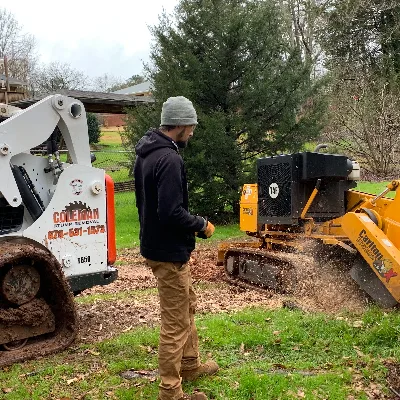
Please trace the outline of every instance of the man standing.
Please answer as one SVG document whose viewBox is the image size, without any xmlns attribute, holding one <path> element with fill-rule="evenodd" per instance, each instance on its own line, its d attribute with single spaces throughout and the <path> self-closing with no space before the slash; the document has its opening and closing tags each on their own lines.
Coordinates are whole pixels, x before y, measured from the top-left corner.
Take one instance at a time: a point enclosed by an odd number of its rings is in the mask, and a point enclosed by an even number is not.
<svg viewBox="0 0 400 400">
<path fill-rule="evenodd" d="M 196 297 L 192 287 L 190 271 L 187 263 L 195 246 L 195 232 L 205 238 L 211 237 L 215 227 L 203 217 L 191 215 L 188 210 L 188 196 L 187 183 L 183 160 L 177 149 L 186 147 L 197 123 L 197 114 L 190 100 L 182 96 L 169 98 L 162 106 L 161 125 L 159 129 L 150 130 L 141 138 L 136 146 L 137 156 L 134 169 L 136 200 L 140 224 L 140 251 L 157 279 L 161 314 L 161 325 L 159 351 L 159 371 L 161 380 L 158 400 L 208 399 L 204 393 L 197 393 L 190 396 L 183 393 L 181 385 L 182 380 L 193 380 L 203 375 L 210 375 L 218 371 L 218 366 L 212 359 L 203 364 L 200 361 L 197 332 L 194 320 Z"/>
</svg>

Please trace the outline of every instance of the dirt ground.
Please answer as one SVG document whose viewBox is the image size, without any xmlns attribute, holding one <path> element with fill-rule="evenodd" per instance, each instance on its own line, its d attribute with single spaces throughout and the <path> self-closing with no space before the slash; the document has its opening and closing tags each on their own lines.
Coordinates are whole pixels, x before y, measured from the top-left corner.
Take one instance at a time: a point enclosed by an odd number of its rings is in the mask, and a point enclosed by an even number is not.
<svg viewBox="0 0 400 400">
<path fill-rule="evenodd" d="M 361 312 L 365 309 L 368 301 L 366 296 L 344 271 L 348 266 L 342 266 L 337 261 L 322 260 L 316 261 L 312 255 L 288 254 L 286 258 L 296 265 L 297 281 L 294 285 L 294 292 L 290 295 L 284 295 L 253 288 L 244 288 L 233 285 L 226 280 L 223 268 L 216 265 L 217 244 L 198 246 L 191 256 L 190 264 L 194 287 L 198 297 L 197 313 L 213 313 L 234 311 L 250 306 L 263 306 L 271 309 L 285 307 L 299 308 L 306 312 L 313 312 L 317 311 L 337 314 L 344 311 Z M 103 293 L 113 295 L 112 300 L 98 300 L 89 304 L 78 303 L 78 311 L 80 318 L 80 341 L 87 343 L 100 341 L 131 329 L 137 326 L 158 324 L 159 318 L 157 290 L 144 291 L 140 296 L 128 292 L 135 290 L 157 288 L 157 283 L 151 272 L 145 265 L 137 249 L 128 249 L 120 252 L 118 259 L 122 264 L 118 266 L 119 278 L 113 283 L 107 286 L 91 288 L 83 292 L 79 297 Z"/>
</svg>

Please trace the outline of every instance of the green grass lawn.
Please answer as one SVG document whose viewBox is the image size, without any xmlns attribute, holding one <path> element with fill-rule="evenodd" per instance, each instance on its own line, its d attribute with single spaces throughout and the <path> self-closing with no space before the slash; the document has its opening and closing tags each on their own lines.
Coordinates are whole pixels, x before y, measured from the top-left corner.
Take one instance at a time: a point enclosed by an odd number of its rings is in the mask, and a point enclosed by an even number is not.
<svg viewBox="0 0 400 400">
<path fill-rule="evenodd" d="M 389 394 L 385 377 L 388 363 L 400 362 L 400 314 L 396 312 L 383 312 L 372 308 L 362 316 L 343 315 L 334 317 L 321 314 L 309 314 L 285 309 L 273 310 L 254 308 L 238 312 L 197 316 L 201 354 L 213 357 L 219 364 L 221 368 L 217 375 L 201 379 L 194 383 L 183 385 L 187 393 L 197 388 L 204 391 L 210 399 L 250 400 L 287 399 L 368 399 L 366 389 L 372 387 Z M 92 345 L 80 345 L 65 352 L 39 360 L 13 366 L 0 371 L 1 388 L 7 392 L 1 398 L 13 400 L 28 399 L 122 399 L 156 399 L 158 389 L 158 379 L 124 380 L 119 374 L 128 369 L 154 371 L 157 367 L 158 328 L 138 328 L 107 341 Z"/>
<path fill-rule="evenodd" d="M 125 248 L 134 247 L 139 245 L 139 225 L 137 209 L 135 203 L 135 198 L 134 193 L 130 192 L 116 193 L 115 197 L 116 213 L 116 224 L 117 246 L 119 248 Z M 212 241 L 233 238 L 246 235 L 239 230 L 239 226 L 236 224 L 229 225 L 216 226 L 216 232 L 210 240 Z M 204 239 L 196 239 L 201 243 Z"/>
<path fill-rule="evenodd" d="M 362 182 L 358 182 L 357 187 L 353 190 L 359 190 L 359 191 L 371 194 L 378 194 L 384 190 L 386 189 L 386 185 L 390 182 L 378 182 L 360 181 Z M 395 192 L 390 192 L 385 196 L 387 197 L 394 198 Z"/>
<path fill-rule="evenodd" d="M 102 129 L 101 131 L 101 135 L 99 144 L 103 146 L 116 147 L 120 147 L 122 143 L 121 136 L 119 131 L 110 131 L 106 129 Z"/>
<path fill-rule="evenodd" d="M 129 169 L 131 162 L 129 155 L 124 149 L 107 149 L 104 151 L 95 151 L 96 161 L 92 163 L 93 167 L 104 169 L 112 178 L 114 182 L 118 182 L 129 181 L 133 179 L 129 174 Z"/>
<path fill-rule="evenodd" d="M 116 193 L 115 196 L 116 220 L 116 226 L 117 248 L 127 248 L 139 246 L 139 223 L 137 210 L 135 202 L 135 196 L 133 192 L 124 192 L 120 193 Z"/>
<path fill-rule="evenodd" d="M 97 158 L 93 165 L 94 167 L 105 169 L 108 174 L 113 178 L 114 182 L 121 182 L 133 179 L 129 175 L 129 166 L 132 164 L 128 154 L 122 144 L 120 132 L 116 131 L 110 131 L 106 129 L 101 131 L 100 143 L 91 146 Z"/>
<path fill-rule="evenodd" d="M 113 178 L 114 182 L 120 182 L 132 180 L 132 178 L 129 174 L 129 168 L 131 164 L 131 160 L 128 153 L 122 144 L 120 133 L 116 131 L 104 131 L 98 144 L 91 145 L 91 151 L 96 155 L 96 160 L 92 164 L 94 167 L 103 169 Z M 67 162 L 67 154 L 63 151 L 60 156 L 62 162 Z"/>
<path fill-rule="evenodd" d="M 96 161 L 93 162 L 92 165 L 97 168 L 104 169 L 107 174 L 111 176 L 114 182 L 120 182 L 129 181 L 133 179 L 129 174 L 129 167 L 131 163 L 128 153 L 124 149 L 119 147 L 113 148 L 99 149 L 92 151 L 96 157 Z M 60 156 L 61 162 L 67 162 L 67 154 L 63 152 Z"/>
</svg>

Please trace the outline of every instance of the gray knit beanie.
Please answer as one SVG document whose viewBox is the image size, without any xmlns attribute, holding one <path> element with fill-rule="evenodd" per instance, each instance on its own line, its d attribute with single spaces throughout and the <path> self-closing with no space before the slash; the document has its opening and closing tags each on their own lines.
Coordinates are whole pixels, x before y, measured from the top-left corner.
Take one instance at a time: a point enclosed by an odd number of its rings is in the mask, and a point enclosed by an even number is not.
<svg viewBox="0 0 400 400">
<path fill-rule="evenodd" d="M 161 126 L 182 126 L 197 125 L 197 115 L 195 110 L 191 101 L 186 98 L 182 96 L 168 98 L 163 104 L 161 115 Z"/>
</svg>

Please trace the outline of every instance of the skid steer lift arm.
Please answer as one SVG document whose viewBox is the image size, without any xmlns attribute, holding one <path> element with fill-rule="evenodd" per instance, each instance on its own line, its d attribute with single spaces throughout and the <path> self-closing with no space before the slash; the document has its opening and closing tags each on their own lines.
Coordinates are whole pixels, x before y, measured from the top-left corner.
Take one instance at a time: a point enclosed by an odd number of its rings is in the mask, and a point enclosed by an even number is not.
<svg viewBox="0 0 400 400">
<path fill-rule="evenodd" d="M 83 105 L 80 101 L 60 95 L 50 96 L 3 122 L 0 126 L 0 169 L 2 173 L 2 180 L 0 180 L 0 191 L 10 205 L 17 208 L 22 201 L 11 167 L 11 158 L 15 155 L 27 151 L 45 141 L 51 134 L 57 124 L 60 129 L 70 153 L 72 163 L 90 167 L 90 150 L 87 138 L 87 127 L 86 114 Z"/>
</svg>

